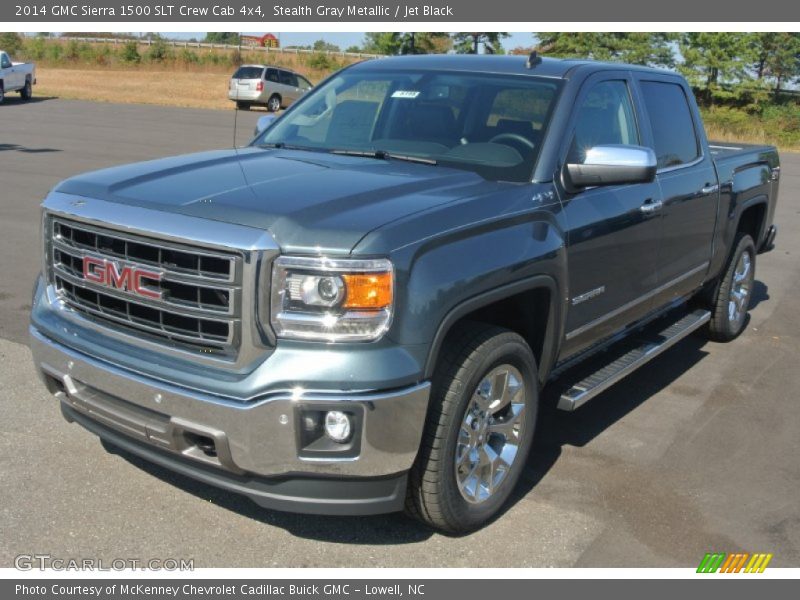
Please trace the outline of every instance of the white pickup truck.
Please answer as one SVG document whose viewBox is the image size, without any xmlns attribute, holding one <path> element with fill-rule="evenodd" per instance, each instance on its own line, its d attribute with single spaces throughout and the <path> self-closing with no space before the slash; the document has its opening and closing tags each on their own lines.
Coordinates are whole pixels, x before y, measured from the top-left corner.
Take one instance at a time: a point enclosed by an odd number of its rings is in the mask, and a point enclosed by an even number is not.
<svg viewBox="0 0 800 600">
<path fill-rule="evenodd" d="M 0 105 L 4 101 L 6 92 L 19 91 L 23 100 L 29 100 L 32 96 L 32 86 L 36 83 L 35 70 L 35 65 L 32 63 L 20 63 L 12 62 L 11 58 L 7 52 L 0 50 Z"/>
</svg>

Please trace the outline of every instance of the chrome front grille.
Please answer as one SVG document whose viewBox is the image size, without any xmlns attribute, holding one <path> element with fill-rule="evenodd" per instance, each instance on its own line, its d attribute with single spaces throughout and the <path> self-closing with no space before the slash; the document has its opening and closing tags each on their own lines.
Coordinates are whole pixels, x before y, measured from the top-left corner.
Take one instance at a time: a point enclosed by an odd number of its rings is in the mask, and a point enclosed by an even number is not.
<svg viewBox="0 0 800 600">
<path fill-rule="evenodd" d="M 206 354 L 235 356 L 241 340 L 242 282 L 242 254 L 228 253 L 130 234 L 53 216 L 48 223 L 50 238 L 48 254 L 52 283 L 62 300 L 71 308 L 112 328 Z M 147 297 L 131 289 L 130 279 L 121 285 L 109 285 L 86 278 L 83 263 L 87 259 L 112 264 L 116 276 L 128 267 L 158 274 L 160 279 L 143 279 L 145 290 L 153 293 Z"/>
</svg>

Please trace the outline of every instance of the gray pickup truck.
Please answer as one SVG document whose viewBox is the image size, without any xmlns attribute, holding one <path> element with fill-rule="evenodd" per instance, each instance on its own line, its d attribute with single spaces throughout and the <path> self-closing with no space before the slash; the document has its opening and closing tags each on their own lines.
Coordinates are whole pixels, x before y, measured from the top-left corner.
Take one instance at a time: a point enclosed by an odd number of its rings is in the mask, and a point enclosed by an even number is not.
<svg viewBox="0 0 800 600">
<path fill-rule="evenodd" d="M 780 173 L 778 154 L 772 146 L 709 146 L 690 87 L 675 73 L 625 65 L 530 57 L 451 56 L 399 57 L 358 63 L 329 77 L 255 138 L 249 146 L 111 168 L 67 179 L 43 203 L 43 271 L 35 286 L 30 331 L 34 360 L 45 386 L 58 398 L 64 416 L 98 435 L 109 448 L 120 449 L 274 509 L 326 514 L 371 514 L 404 509 L 434 527 L 458 533 L 479 527 L 500 510 L 520 477 L 533 442 L 542 388 L 557 379 L 559 409 L 573 410 L 684 337 L 701 328 L 714 341 L 731 341 L 745 329 L 758 254 L 774 246 L 773 217 Z"/>
</svg>

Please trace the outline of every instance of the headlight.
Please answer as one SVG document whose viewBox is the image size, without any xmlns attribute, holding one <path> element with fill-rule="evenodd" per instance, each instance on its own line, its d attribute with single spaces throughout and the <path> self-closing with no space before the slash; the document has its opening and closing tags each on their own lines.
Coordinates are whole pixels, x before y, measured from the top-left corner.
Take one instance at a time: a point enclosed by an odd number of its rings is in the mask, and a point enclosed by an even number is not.
<svg viewBox="0 0 800 600">
<path fill-rule="evenodd" d="M 394 282 L 392 263 L 385 259 L 331 259 L 320 257 L 294 257 L 282 256 L 275 260 L 272 277 L 271 322 L 278 337 L 328 341 L 372 341 L 381 337 L 389 327 L 392 316 Z"/>
</svg>

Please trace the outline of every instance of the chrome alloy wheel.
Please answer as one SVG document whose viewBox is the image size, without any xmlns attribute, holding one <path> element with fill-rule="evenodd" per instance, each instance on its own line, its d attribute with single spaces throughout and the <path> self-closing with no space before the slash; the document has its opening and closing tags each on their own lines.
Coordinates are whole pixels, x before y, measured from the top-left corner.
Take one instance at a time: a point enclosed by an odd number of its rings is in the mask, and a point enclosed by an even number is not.
<svg viewBox="0 0 800 600">
<path fill-rule="evenodd" d="M 470 503 L 479 504 L 490 498 L 506 477 L 517 456 L 523 432 L 526 391 L 523 377 L 518 369 L 508 364 L 503 364 L 494 368 L 482 379 L 469 402 L 459 431 L 455 455 L 455 472 L 457 485 L 462 496 Z"/>
<path fill-rule="evenodd" d="M 752 269 L 752 260 L 750 254 L 745 251 L 740 257 L 735 269 L 729 295 L 728 312 L 728 318 L 731 323 L 738 323 L 744 316 L 748 308 L 752 287 L 753 274 Z"/>
</svg>

